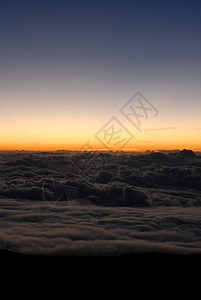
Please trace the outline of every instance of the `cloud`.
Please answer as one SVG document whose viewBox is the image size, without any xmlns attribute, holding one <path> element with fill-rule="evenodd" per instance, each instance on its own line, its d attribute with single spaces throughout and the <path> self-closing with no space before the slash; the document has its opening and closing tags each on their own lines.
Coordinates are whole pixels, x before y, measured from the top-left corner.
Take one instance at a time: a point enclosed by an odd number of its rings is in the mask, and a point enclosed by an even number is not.
<svg viewBox="0 0 201 300">
<path fill-rule="evenodd" d="M 159 127 L 161 128 L 156 128 L 144 129 L 144 131 L 161 131 L 172 130 L 176 130 L 180 127 Z"/>
<path fill-rule="evenodd" d="M 201 253 L 200 233 L 201 193 L 201 158 L 190 151 L 185 150 L 177 153 L 152 153 L 141 155 L 103 153 L 100 159 L 93 155 L 76 155 L 78 166 L 76 167 L 72 161 L 72 153 L 63 152 L 37 153 L 22 152 L 14 153 L 0 153 L 0 244 L 5 245 L 8 240 L 10 247 L 17 251 L 28 253 L 83 255 L 99 255 L 103 254 L 112 255 L 139 252 L 153 251 L 177 253 Z M 79 161 L 86 164 L 84 174 L 79 168 Z M 97 158 L 96 167 L 94 169 L 94 162 Z M 74 197 L 72 191 L 76 191 Z"/>
<path fill-rule="evenodd" d="M 37 154 L 21 153 L 4 155 L 4 160 L 1 160 L 1 170 L 2 174 L 0 182 L 0 195 L 10 198 L 33 200 L 38 201 L 43 200 L 43 193 L 45 189 L 47 197 L 53 201 L 58 199 L 62 200 L 66 199 L 65 195 L 67 187 L 73 187 L 78 189 L 79 198 L 91 200 L 94 199 L 94 203 L 99 205 L 128 206 L 134 206 L 155 205 L 156 201 L 153 201 L 149 190 L 151 187 L 157 193 L 159 189 L 163 188 L 166 194 L 163 198 L 166 199 L 171 190 L 177 188 L 180 195 L 183 193 L 183 189 L 193 190 L 197 198 L 200 196 L 199 192 L 201 189 L 201 179 L 200 157 L 190 150 L 185 150 L 174 154 L 156 152 L 138 156 L 124 155 L 104 155 L 104 166 L 101 160 L 97 160 L 97 165 L 95 169 L 90 159 L 95 159 L 93 155 L 87 156 L 89 160 L 86 160 L 86 154 L 83 154 L 85 158 L 85 164 L 89 163 L 85 173 L 80 172 L 72 163 L 71 155 L 56 153 Z M 82 153 L 77 158 L 79 166 L 79 158 L 83 162 Z M 171 203 L 180 205 L 178 199 Z M 185 160 L 188 162 L 186 166 L 182 164 Z M 170 205 L 171 201 L 162 202 Z M 195 198 L 193 194 L 187 198 Z M 181 205 L 186 201 L 180 201 Z M 26 165 L 27 161 L 30 165 Z"/>
<path fill-rule="evenodd" d="M 103 183 L 106 184 L 111 181 L 111 180 L 114 175 L 114 174 L 111 173 L 103 170 L 101 170 L 97 175 L 95 179 L 95 182 L 99 183 Z"/>
<path fill-rule="evenodd" d="M 193 208 L 189 210 L 181 210 L 179 207 L 166 210 L 159 208 L 155 209 L 137 208 L 107 207 L 107 208 L 90 205 L 86 206 L 72 205 L 65 208 L 55 208 L 44 203 L 40 202 L 30 202 L 19 200 L 14 201 L 10 199 L 0 202 L 0 213 L 1 217 L 0 222 L 1 227 L 0 242 L 2 246 L 9 242 L 10 249 L 24 253 L 63 255 L 112 255 L 145 252 L 152 251 L 170 253 L 201 253 L 201 247 L 200 236 L 201 232 L 200 219 L 200 210 Z"/>
</svg>

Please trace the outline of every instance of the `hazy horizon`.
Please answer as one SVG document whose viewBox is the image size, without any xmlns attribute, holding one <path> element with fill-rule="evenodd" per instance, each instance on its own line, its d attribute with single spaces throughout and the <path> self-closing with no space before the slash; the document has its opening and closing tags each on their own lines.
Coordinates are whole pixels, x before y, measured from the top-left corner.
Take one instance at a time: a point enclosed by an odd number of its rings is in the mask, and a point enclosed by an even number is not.
<svg viewBox="0 0 201 300">
<path fill-rule="evenodd" d="M 188 151 L 192 151 L 195 153 L 201 153 L 201 151 L 197 150 L 195 151 L 192 149 L 185 149 L 180 148 L 182 149 L 148 149 L 140 151 L 132 150 L 133 149 L 127 150 L 128 149 L 117 150 L 99 149 L 93 149 L 89 150 L 81 149 L 65 149 L 47 150 L 42 150 L 22 149 L 4 150 L 0 150 L 0 152 L 37 152 L 53 152 L 51 153 L 56 152 L 96 152 L 115 153 L 155 153 L 162 152 L 160 153 L 177 152 L 181 152 L 186 150 Z"/>
</svg>

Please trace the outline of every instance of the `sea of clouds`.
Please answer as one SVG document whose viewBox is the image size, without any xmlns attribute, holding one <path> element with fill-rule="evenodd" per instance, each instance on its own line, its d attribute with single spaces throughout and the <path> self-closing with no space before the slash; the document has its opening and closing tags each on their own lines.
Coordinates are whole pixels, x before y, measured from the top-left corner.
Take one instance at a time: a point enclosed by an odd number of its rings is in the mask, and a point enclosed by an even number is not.
<svg viewBox="0 0 201 300">
<path fill-rule="evenodd" d="M 186 151 L 171 153 L 152 153 L 144 155 L 138 155 L 122 153 L 81 153 L 63 151 L 51 152 L 13 152 L 0 152 L 0 244 L 1 248 L 7 247 L 11 250 L 23 253 L 60 255 L 114 255 L 144 252 L 158 252 L 186 254 L 191 253 L 201 253 L 201 221 L 200 217 L 201 209 L 201 157 L 190 151 Z"/>
</svg>

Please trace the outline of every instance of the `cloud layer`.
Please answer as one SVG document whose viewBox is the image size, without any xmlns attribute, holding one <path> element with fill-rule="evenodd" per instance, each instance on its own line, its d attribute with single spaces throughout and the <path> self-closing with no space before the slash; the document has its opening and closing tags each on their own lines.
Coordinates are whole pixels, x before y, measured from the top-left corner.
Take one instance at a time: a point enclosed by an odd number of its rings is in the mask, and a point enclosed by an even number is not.
<svg viewBox="0 0 201 300">
<path fill-rule="evenodd" d="M 44 200 L 44 193 L 47 200 L 51 201 L 64 200 L 70 197 L 68 187 L 77 188 L 76 198 L 89 199 L 95 204 L 102 206 L 151 207 L 160 205 L 169 206 L 201 206 L 201 157 L 196 155 L 191 151 L 185 151 L 167 154 L 161 153 L 152 153 L 145 155 L 129 155 L 93 154 L 88 153 L 80 154 L 69 153 L 67 152 L 61 155 L 59 152 L 49 153 L 1 153 L 0 186 L 0 195 L 4 197 L 37 201 Z"/>
<path fill-rule="evenodd" d="M 3 247 L 8 240 L 10 247 L 20 252 L 64 255 L 111 255 L 152 251 L 178 253 L 200 253 L 201 249 L 199 240 L 201 224 L 200 218 L 201 206 L 201 158 L 190 151 L 184 151 L 173 153 L 152 153 L 144 155 L 97 153 L 51 152 L 38 153 L 22 152 L 1 152 L 0 157 L 0 243 Z"/>
<path fill-rule="evenodd" d="M 141 208 L 98 207 L 91 205 L 83 206 L 75 203 L 66 207 L 55 207 L 46 205 L 46 203 L 15 200 L 2 199 L 0 209 L 0 223 L 1 227 L 0 238 L 0 242 L 2 246 L 6 246 L 6 242 L 9 241 L 9 249 L 23 253 L 36 254 L 67 255 L 114 255 L 145 252 L 156 252 L 186 254 L 193 253 L 201 253 L 201 244 L 200 239 L 201 231 L 200 208 L 166 208 L 158 207 L 153 209 Z"/>
</svg>

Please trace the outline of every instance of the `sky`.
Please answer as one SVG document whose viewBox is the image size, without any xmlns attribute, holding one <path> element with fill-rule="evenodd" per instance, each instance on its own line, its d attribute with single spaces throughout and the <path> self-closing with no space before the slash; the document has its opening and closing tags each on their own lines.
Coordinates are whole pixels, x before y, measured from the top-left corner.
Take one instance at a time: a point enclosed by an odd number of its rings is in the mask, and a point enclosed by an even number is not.
<svg viewBox="0 0 201 300">
<path fill-rule="evenodd" d="M 200 1 L 155 1 L 151 0 L 133 1 L 99 1 L 27 0 L 9 1 L 1 0 L 0 5 L 0 113 L 0 150 L 38 150 L 85 149 L 86 145 L 92 149 L 121 150 L 138 150 L 181 149 L 188 148 L 201 152 L 201 122 L 200 118 L 201 106 L 200 96 L 201 92 L 201 5 Z"/>
</svg>

